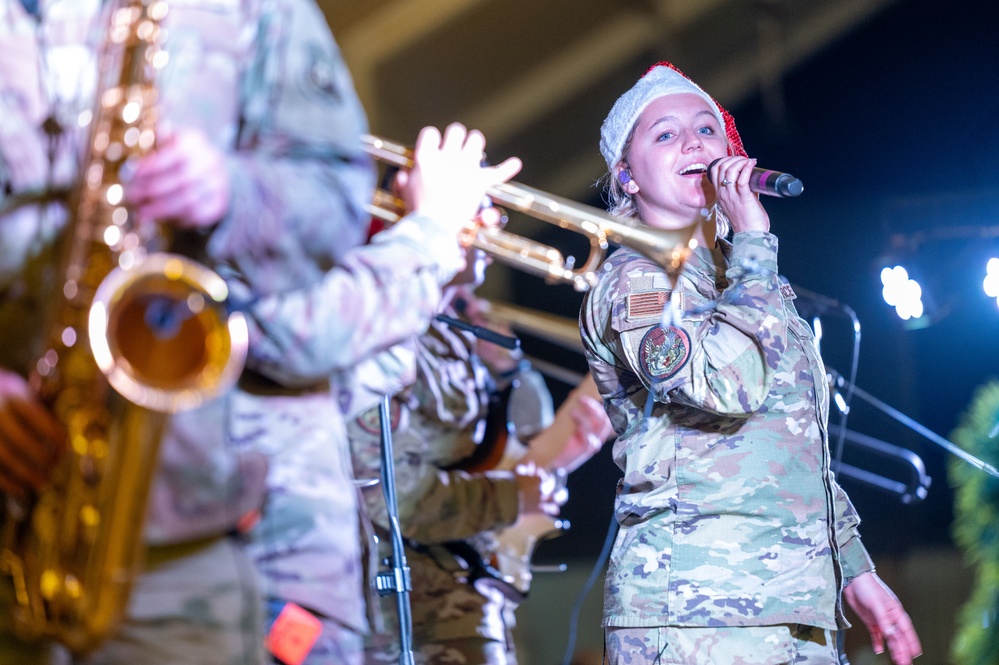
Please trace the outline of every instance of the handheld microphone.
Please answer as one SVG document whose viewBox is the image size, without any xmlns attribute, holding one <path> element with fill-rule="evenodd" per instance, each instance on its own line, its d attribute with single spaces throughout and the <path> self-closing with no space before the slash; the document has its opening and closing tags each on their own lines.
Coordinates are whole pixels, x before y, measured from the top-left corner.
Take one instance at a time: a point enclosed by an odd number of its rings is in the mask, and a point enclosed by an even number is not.
<svg viewBox="0 0 999 665">
<path fill-rule="evenodd" d="M 800 195 L 804 189 L 801 180 L 789 174 L 761 168 L 754 166 L 750 177 L 749 186 L 752 191 L 759 194 L 780 197 L 795 197 Z M 719 159 L 711 161 L 708 167 L 709 179 L 711 169 Z"/>
</svg>

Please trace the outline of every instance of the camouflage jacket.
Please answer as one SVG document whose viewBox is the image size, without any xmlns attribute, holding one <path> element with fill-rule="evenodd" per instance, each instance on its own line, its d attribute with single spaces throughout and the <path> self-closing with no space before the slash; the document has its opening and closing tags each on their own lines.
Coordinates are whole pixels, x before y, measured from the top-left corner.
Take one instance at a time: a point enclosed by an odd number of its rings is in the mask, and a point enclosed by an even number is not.
<svg viewBox="0 0 999 665">
<path fill-rule="evenodd" d="M 370 244 L 352 249 L 314 288 L 297 290 L 260 300 L 249 312 L 253 372 L 246 373 L 232 401 L 232 445 L 240 451 L 262 451 L 270 462 L 268 497 L 258 525 L 249 533 L 248 551 L 262 574 L 265 595 L 294 602 L 358 630 L 365 628 L 364 591 L 357 502 L 341 405 L 347 391 L 341 383 L 350 366 L 424 331 L 441 306 L 441 288 L 459 269 L 463 258 L 454 233 L 438 227 L 432 219 L 412 215 L 376 236 Z"/>
<path fill-rule="evenodd" d="M 246 301 L 318 281 L 345 250 L 363 240 L 369 218 L 362 210 L 376 177 L 357 140 L 368 125 L 348 73 L 321 13 L 311 0 L 172 0 L 166 21 L 170 59 L 159 80 L 162 126 L 198 128 L 226 154 L 233 193 L 229 214 L 207 232 L 179 234 L 179 246 L 226 277 L 234 293 Z M 56 288 L 54 246 L 67 215 L 62 190 L 73 185 L 86 132 L 76 121 L 92 109 L 96 66 L 95 51 L 103 35 L 100 0 L 51 0 L 42 3 L 42 19 L 27 16 L 19 0 L 0 0 L 0 277 L 0 365 L 24 375 L 39 352 L 46 300 Z M 246 510 L 260 504 L 265 466 L 259 454 L 237 455 L 228 441 L 233 395 L 226 395 L 200 409 L 173 417 L 165 439 L 146 535 L 151 543 L 168 543 L 227 531 Z M 50 139 L 43 126 L 50 116 L 63 130 Z M 54 199 L 43 207 L 29 202 L 37 195 Z"/>
<path fill-rule="evenodd" d="M 460 462 L 468 458 L 482 441 L 492 379 L 475 354 L 476 340 L 435 320 L 429 332 L 356 368 L 357 383 L 381 387 L 396 386 L 390 405 L 393 458 L 400 526 L 407 541 L 406 555 L 412 578 L 411 605 L 415 644 L 479 636 L 494 640 L 505 640 L 504 624 L 493 595 L 468 583 L 469 566 L 444 543 L 464 540 L 488 560 L 492 544 L 490 531 L 512 524 L 518 516 L 518 490 L 511 472 L 502 470 L 460 471 Z M 359 479 L 380 477 L 380 427 L 378 407 L 356 398 L 348 427 L 355 474 Z M 538 410 L 537 403 L 547 404 L 547 389 L 539 376 L 522 377 L 514 386 L 508 415 L 515 431 L 536 431 L 550 424 L 551 408 Z M 379 537 L 380 556 L 391 556 L 386 505 L 380 483 L 363 490 L 364 500 Z M 388 626 L 382 633 L 394 637 L 395 598 L 389 595 L 380 605 Z M 360 388 L 354 388 L 358 398 L 364 394 Z"/>
<path fill-rule="evenodd" d="M 795 313 L 792 290 L 777 276 L 777 238 L 766 233 L 739 233 L 716 252 L 698 248 L 673 287 L 663 269 L 631 250 L 619 250 L 607 261 L 599 283 L 584 299 L 580 325 L 588 361 L 617 434 L 613 457 L 624 472 L 617 491 L 616 514 L 620 527 L 606 577 L 604 624 L 611 626 L 729 626 L 798 623 L 828 628 L 843 626 L 840 596 L 842 582 L 873 568 L 857 532 L 858 516 L 830 473 L 827 443 L 828 390 L 824 370 L 809 328 Z"/>
</svg>

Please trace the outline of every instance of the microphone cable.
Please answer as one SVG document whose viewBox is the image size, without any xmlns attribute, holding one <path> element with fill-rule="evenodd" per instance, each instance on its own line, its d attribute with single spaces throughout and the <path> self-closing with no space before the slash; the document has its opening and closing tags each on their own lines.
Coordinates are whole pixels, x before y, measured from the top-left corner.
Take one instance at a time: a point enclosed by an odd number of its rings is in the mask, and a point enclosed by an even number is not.
<svg viewBox="0 0 999 665">
<path fill-rule="evenodd" d="M 607 561 L 618 530 L 616 515 L 612 513 L 610 522 L 601 551 L 589 576 L 573 604 L 570 614 L 567 642 L 561 665 L 570 665 L 574 653 L 578 629 L 578 624 L 583 603 L 590 593 Z"/>
</svg>

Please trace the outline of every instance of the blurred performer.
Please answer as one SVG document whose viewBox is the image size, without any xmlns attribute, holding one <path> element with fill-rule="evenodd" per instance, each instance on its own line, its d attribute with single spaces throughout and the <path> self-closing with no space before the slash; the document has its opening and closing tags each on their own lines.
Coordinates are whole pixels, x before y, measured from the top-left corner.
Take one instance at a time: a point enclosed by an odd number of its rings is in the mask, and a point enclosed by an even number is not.
<svg viewBox="0 0 999 665">
<path fill-rule="evenodd" d="M 375 175 L 357 140 L 367 124 L 347 72 L 323 18 L 311 0 L 212 1 L 171 1 L 167 18 L 169 62 L 158 79 L 160 121 L 155 151 L 143 158 L 125 188 L 126 199 L 142 220 L 162 222 L 174 230 L 174 247 L 225 275 L 240 302 L 248 302 L 319 280 L 366 232 L 365 204 Z M 85 149 L 85 120 L 94 107 L 96 54 L 106 36 L 101 0 L 0 0 L 0 290 L 0 485 L 5 493 L 21 497 L 46 483 L 47 473 L 65 444 L 61 430 L 24 382 L 40 349 L 45 304 L 62 285 L 54 283 L 56 245 L 68 214 L 63 193 L 77 180 L 78 157 Z M 267 460 L 259 451 L 232 446 L 232 420 L 243 401 L 234 393 L 171 419 L 162 446 L 160 469 L 153 487 L 147 529 L 148 565 L 135 587 L 125 625 L 88 663 L 262 663 L 262 606 L 255 573 L 233 536 L 263 501 Z M 50 644 L 22 645 L 7 632 L 12 593 L 6 580 L 0 587 L 0 663 L 46 663 L 60 651 Z"/>
<path fill-rule="evenodd" d="M 512 631 L 515 623 L 514 611 L 523 592 L 491 566 L 498 549 L 497 533 L 524 517 L 556 514 L 565 497 L 554 476 L 554 467 L 544 468 L 534 463 L 508 464 L 502 459 L 525 454 L 515 439 L 532 437 L 552 423 L 551 400 L 542 378 L 512 353 L 435 320 L 428 333 L 357 367 L 342 403 L 354 416 L 348 423 L 356 477 L 378 478 L 381 466 L 378 394 L 391 393 L 392 441 L 399 514 L 412 581 L 411 603 L 414 653 L 417 664 L 510 664 L 516 662 Z M 611 432 L 599 401 L 587 397 L 573 403 L 575 409 L 560 416 L 574 423 L 564 447 L 579 450 L 578 456 L 589 458 Z M 392 596 L 380 603 L 385 627 L 374 634 L 365 652 L 367 664 L 399 662 L 398 613 Z M 482 282 L 483 253 L 473 250 L 469 268 L 446 289 L 443 315 L 474 314 L 476 302 L 468 285 Z M 378 537 L 380 558 L 392 554 L 382 486 L 375 484 L 363 492 Z M 480 352 L 492 362 L 484 366 Z M 504 393 L 509 399 L 493 400 Z"/>
<path fill-rule="evenodd" d="M 413 171 L 401 173 L 401 193 L 411 213 L 388 230 L 378 234 L 371 244 L 353 250 L 316 286 L 261 300 L 252 310 L 253 373 L 247 373 L 235 401 L 234 444 L 240 448 L 263 451 L 271 461 L 267 502 L 257 526 L 250 532 L 249 551 L 262 577 L 268 612 L 267 645 L 276 662 L 333 665 L 360 663 L 363 645 L 365 587 L 361 567 L 358 507 L 352 478 L 346 432 L 339 405 L 344 391 L 327 377 L 425 330 L 441 304 L 441 287 L 466 265 L 457 241 L 459 229 L 473 218 L 487 188 L 512 177 L 519 168 L 519 160 L 508 160 L 496 167 L 482 168 L 484 138 L 456 124 L 446 128 L 443 137 L 433 128 L 425 128 L 416 143 Z"/>
<path fill-rule="evenodd" d="M 876 652 L 887 644 L 896 665 L 908 665 L 920 652 L 919 640 L 902 605 L 877 576 L 857 530 L 859 518 L 831 472 L 826 427 L 829 400 L 825 371 L 808 326 L 796 315 L 791 287 L 777 276 L 777 239 L 770 232 L 768 215 L 749 185 L 755 161 L 747 158 L 732 118 L 705 92 L 667 63 L 658 63 L 617 101 L 602 126 L 600 147 L 609 169 L 612 210 L 653 228 L 676 231 L 691 230 L 698 244 L 674 284 L 661 266 L 626 248 L 615 253 L 600 274 L 600 283 L 585 297 L 580 324 L 590 366 L 618 436 L 613 456 L 625 474 L 617 489 L 616 512 L 620 528 L 606 575 L 604 618 L 607 655 L 610 663 L 823 663 L 839 663 L 835 631 L 848 627 L 841 606 L 844 598 L 869 627 Z"/>
</svg>

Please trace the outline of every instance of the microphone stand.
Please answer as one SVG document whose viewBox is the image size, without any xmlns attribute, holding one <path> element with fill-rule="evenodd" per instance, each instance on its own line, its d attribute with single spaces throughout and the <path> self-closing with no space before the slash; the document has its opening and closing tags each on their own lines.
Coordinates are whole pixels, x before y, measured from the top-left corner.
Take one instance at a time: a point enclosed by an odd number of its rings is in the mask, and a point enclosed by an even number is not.
<svg viewBox="0 0 999 665">
<path fill-rule="evenodd" d="M 852 392 L 872 406 L 964 461 L 996 478 L 999 478 L 999 469 L 967 452 L 945 438 L 941 436 L 909 417 L 856 386 L 852 386 Z M 831 368 L 827 368 L 834 377 L 837 382 L 843 382 L 843 377 Z"/>
<path fill-rule="evenodd" d="M 390 411 L 390 396 L 384 395 L 379 407 L 381 438 L 380 454 L 381 460 L 381 480 L 386 506 L 392 552 L 388 570 L 379 572 L 376 577 L 376 588 L 380 596 L 396 593 L 400 652 L 399 665 L 414 665 L 411 604 L 409 595 L 412 590 L 410 571 L 407 564 L 401 526 L 399 521 L 392 447 L 392 429 Z M 519 338 L 500 334 L 485 327 L 473 325 L 452 317 L 437 315 L 436 320 L 456 328 L 470 332 L 476 337 L 511 350 L 520 348 Z"/>
<path fill-rule="evenodd" d="M 398 617 L 398 625 L 400 650 L 399 665 L 414 665 L 414 655 L 412 649 L 412 619 L 409 593 L 412 589 L 410 574 L 406 559 L 398 513 L 391 439 L 391 419 L 389 411 L 390 396 L 384 395 L 381 401 L 379 409 L 381 432 L 381 478 L 387 511 L 392 552 L 389 570 L 380 572 L 376 577 L 376 585 L 379 595 L 384 596 L 395 592 Z"/>
</svg>

